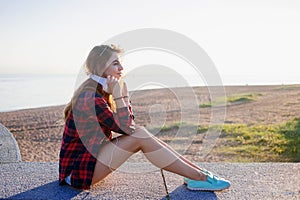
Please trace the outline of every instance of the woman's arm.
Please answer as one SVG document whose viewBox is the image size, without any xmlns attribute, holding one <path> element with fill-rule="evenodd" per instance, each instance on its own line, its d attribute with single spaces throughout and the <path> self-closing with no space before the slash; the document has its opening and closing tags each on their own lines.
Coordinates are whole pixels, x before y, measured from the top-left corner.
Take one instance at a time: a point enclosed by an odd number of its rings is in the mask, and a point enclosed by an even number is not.
<svg viewBox="0 0 300 200">
<path fill-rule="evenodd" d="M 100 124 L 106 126 L 109 130 L 123 134 L 130 134 L 134 132 L 134 125 L 133 116 L 131 112 L 130 107 L 125 102 L 123 96 L 124 92 L 128 93 L 126 85 L 125 84 L 125 89 L 121 89 L 120 82 L 115 78 L 111 76 L 107 77 L 108 92 L 112 94 L 114 100 L 116 105 L 116 113 L 113 113 L 104 99 L 100 97 L 95 97 L 95 105 L 97 117 Z"/>
<path fill-rule="evenodd" d="M 104 126 L 110 130 L 118 133 L 125 134 L 131 134 L 134 132 L 135 128 L 134 118 L 129 109 L 125 104 L 124 101 L 117 104 L 117 108 L 116 113 L 112 111 L 107 103 L 102 97 L 96 96 L 95 99 L 95 107 L 98 123 L 99 121 L 100 125 Z"/>
<path fill-rule="evenodd" d="M 130 111 L 131 109 L 129 97 L 129 92 L 128 91 L 126 82 L 123 82 L 122 92 L 123 98 L 124 101 L 127 106 L 130 107 Z"/>
</svg>

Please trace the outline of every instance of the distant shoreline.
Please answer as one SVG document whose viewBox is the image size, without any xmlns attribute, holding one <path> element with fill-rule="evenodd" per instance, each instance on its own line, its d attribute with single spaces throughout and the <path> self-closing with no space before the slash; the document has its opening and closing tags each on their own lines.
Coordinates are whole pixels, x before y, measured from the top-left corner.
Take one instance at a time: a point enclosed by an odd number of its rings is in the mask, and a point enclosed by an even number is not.
<svg viewBox="0 0 300 200">
<path fill-rule="evenodd" d="M 35 108 L 53 106 L 66 104 L 70 100 L 74 90 L 78 74 L 31 74 L 0 74 L 0 96 L 3 98 L 0 101 L 0 112 L 7 112 Z M 227 88 L 234 87 L 274 87 L 300 85 L 300 81 L 291 80 L 288 84 L 281 83 L 277 81 L 261 84 L 259 82 L 255 83 L 239 83 L 227 84 L 223 81 L 224 86 L 210 86 L 213 87 L 223 87 Z M 204 83 L 200 81 L 192 75 L 188 75 L 184 78 L 187 80 L 186 87 L 201 88 L 205 88 L 208 86 L 200 85 Z M 157 85 L 149 83 L 150 84 L 145 83 L 145 87 L 142 88 L 143 90 L 150 91 L 154 89 L 162 89 Z M 128 81 L 129 90 L 136 93 L 135 89 L 141 89 L 134 86 L 135 82 Z M 169 88 L 184 88 L 183 86 L 171 87 L 172 83 Z M 243 80 L 240 76 L 239 80 L 242 82 Z"/>
<path fill-rule="evenodd" d="M 249 87 L 253 87 L 251 88 L 258 87 L 272 87 L 270 88 L 277 87 L 283 87 L 281 86 L 288 87 L 300 87 L 300 83 L 295 83 L 297 84 L 283 84 L 277 85 L 279 84 L 271 85 L 273 84 L 259 85 L 260 84 L 256 85 L 233 85 L 215 86 L 209 86 L 212 87 L 224 87 L 225 89 L 225 94 L 226 92 L 226 88 L 230 88 Z M 39 105 L 31 107 L 23 107 L 0 110 L 0 113 L 15 112 L 15 111 L 26 110 L 44 108 L 53 107 L 62 106 L 66 105 L 66 103 L 64 104 L 51 104 Z M 168 88 L 154 88 L 152 89 L 148 89 L 138 90 L 141 91 L 148 91 L 150 92 L 156 90 L 163 90 Z M 192 86 L 193 89 L 202 88 L 207 88 L 207 86 Z M 172 89 L 183 89 L 188 87 L 175 87 L 173 88 L 169 88 Z M 139 92 L 137 91 L 130 91 L 131 93 L 135 92 Z"/>
<path fill-rule="evenodd" d="M 23 161 L 34 162 L 54 162 L 58 161 L 58 157 L 62 135 L 64 129 L 63 112 L 65 105 L 56 105 L 54 106 L 46 106 L 42 107 L 21 109 L 12 111 L 0 112 L 0 123 L 7 127 L 15 137 L 20 149 Z M 227 97 L 232 97 L 237 94 L 257 94 L 256 99 L 252 101 L 247 101 L 237 104 L 232 104 L 226 107 L 225 124 L 266 125 L 270 126 L 282 123 L 296 118 L 300 118 L 300 83 L 294 85 L 250 86 L 226 86 L 225 88 Z M 150 112 L 154 111 L 153 108 L 160 108 L 158 112 L 164 119 L 158 121 L 158 123 L 163 121 L 165 127 L 173 127 L 180 122 L 185 123 L 199 117 L 199 121 L 198 125 L 205 126 L 209 124 L 211 120 L 211 107 L 200 107 L 200 105 L 207 105 L 209 102 L 209 90 L 205 87 L 194 87 L 194 93 L 200 112 L 191 110 L 186 121 L 182 121 L 180 104 L 178 104 L 178 98 L 174 92 L 186 94 L 187 88 L 157 89 L 144 90 L 131 92 L 131 98 L 136 124 L 150 128 L 155 121 L 151 120 Z M 214 161 L 219 161 L 227 158 L 222 155 L 222 158 L 212 154 Z M 188 156 L 193 157 L 194 152 L 193 148 L 202 143 L 195 143 Z M 185 101 L 193 100 L 188 96 L 184 96 Z"/>
<path fill-rule="evenodd" d="M 57 105 L 43 105 L 35 107 L 27 107 L 17 108 L 10 110 L 3 110 L 1 111 L 0 109 L 0 113 L 16 112 L 18 111 L 29 110 L 38 109 L 49 108 L 56 107 L 65 106 L 65 104 L 61 104 Z"/>
</svg>

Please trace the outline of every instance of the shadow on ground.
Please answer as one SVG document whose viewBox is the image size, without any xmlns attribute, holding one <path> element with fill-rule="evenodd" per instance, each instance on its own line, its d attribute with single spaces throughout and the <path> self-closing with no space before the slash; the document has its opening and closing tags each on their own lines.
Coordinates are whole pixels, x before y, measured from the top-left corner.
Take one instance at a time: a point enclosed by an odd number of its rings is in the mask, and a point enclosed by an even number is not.
<svg viewBox="0 0 300 200">
<path fill-rule="evenodd" d="M 191 200 L 202 199 L 216 200 L 218 199 L 215 193 L 213 192 L 194 191 L 187 190 L 186 186 L 182 185 L 178 187 L 175 190 L 170 193 L 170 199 L 173 200 L 178 200 L 187 199 Z M 167 200 L 167 198 L 165 197 L 160 200 Z"/>
<path fill-rule="evenodd" d="M 63 199 L 69 199 L 73 198 L 83 191 L 73 189 L 70 187 L 66 186 L 60 187 L 58 181 L 54 181 L 44 185 L 28 190 L 12 196 L 5 198 L 8 199 Z"/>
<path fill-rule="evenodd" d="M 95 196 L 89 192 L 77 190 L 67 186 L 63 186 L 63 187 L 58 185 L 58 181 L 54 181 L 49 183 L 20 193 L 6 198 L 4 199 L 53 199 L 53 200 L 57 199 L 61 200 L 68 199 L 82 199 L 86 198 L 97 199 L 99 198 L 99 196 Z M 216 200 L 218 199 L 215 193 L 211 192 L 191 191 L 186 189 L 186 186 L 183 185 L 178 187 L 170 193 L 170 198 L 173 200 L 178 200 L 187 199 L 191 200 L 202 199 Z M 165 197 L 160 200 L 167 200 L 167 198 Z"/>
</svg>

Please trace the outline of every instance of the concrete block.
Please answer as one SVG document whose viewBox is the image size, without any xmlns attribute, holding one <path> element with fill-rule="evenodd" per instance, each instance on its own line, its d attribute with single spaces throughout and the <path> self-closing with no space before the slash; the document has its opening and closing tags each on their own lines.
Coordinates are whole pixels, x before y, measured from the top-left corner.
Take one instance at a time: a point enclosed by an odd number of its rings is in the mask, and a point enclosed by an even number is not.
<svg viewBox="0 0 300 200">
<path fill-rule="evenodd" d="M 21 160 L 21 156 L 19 148 L 17 143 L 14 137 L 10 131 L 4 126 L 0 123 L 0 165 L 1 163 L 20 162 Z"/>
</svg>

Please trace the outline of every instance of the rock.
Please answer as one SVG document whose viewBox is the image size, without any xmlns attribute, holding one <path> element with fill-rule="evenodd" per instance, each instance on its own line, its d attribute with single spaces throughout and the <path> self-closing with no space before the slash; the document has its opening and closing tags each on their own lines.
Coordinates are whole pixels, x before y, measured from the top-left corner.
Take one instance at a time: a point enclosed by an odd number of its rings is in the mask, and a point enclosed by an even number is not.
<svg viewBox="0 0 300 200">
<path fill-rule="evenodd" d="M 4 126 L 0 123 L 0 164 L 3 163 L 20 162 L 21 160 L 21 156 L 19 148 L 17 143 L 14 137 L 10 131 Z"/>
</svg>

